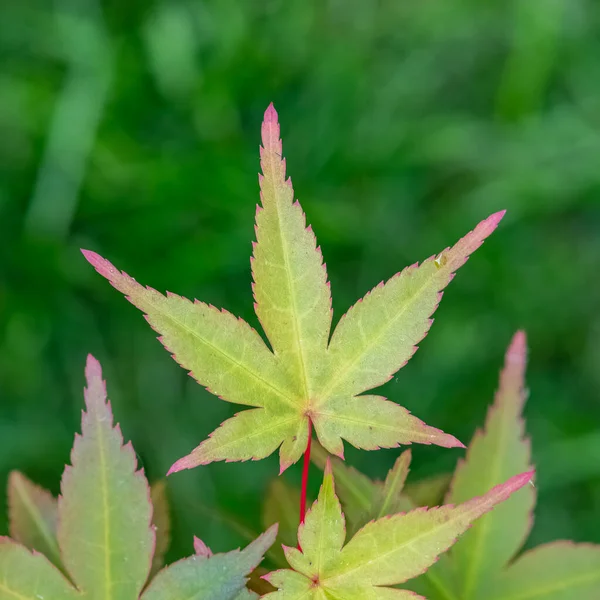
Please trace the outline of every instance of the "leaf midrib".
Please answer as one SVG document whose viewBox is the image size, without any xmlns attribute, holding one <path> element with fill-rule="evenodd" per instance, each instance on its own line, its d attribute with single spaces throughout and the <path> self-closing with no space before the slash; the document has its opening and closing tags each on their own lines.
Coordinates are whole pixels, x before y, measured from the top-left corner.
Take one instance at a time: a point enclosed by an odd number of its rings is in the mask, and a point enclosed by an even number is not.
<svg viewBox="0 0 600 600">
<path fill-rule="evenodd" d="M 275 154 L 273 150 L 269 150 L 269 159 L 271 171 L 271 178 L 264 177 L 270 182 L 274 198 L 275 211 L 277 218 L 278 225 L 277 230 L 281 247 L 285 267 L 284 269 L 290 295 L 290 299 L 292 312 L 292 328 L 299 364 L 301 384 L 303 388 L 303 399 L 307 408 L 309 401 L 309 392 L 308 377 L 305 359 L 299 331 L 298 314 L 296 302 L 294 282 L 291 273 L 289 257 L 286 244 L 284 240 L 282 226 L 283 220 L 281 215 L 278 197 L 277 185 L 275 179 Z M 293 201 L 293 187 L 292 190 L 292 203 Z M 285 179 L 283 182 L 285 186 Z"/>
<path fill-rule="evenodd" d="M 110 559 L 110 545 L 111 530 L 109 514 L 108 497 L 107 472 L 105 450 L 102 428 L 98 427 L 98 442 L 100 461 L 101 476 L 100 476 L 103 516 L 104 557 L 105 575 L 105 600 L 112 600 L 112 571 Z M 97 413 L 95 411 L 94 416 L 97 422 L 99 421 Z"/>
</svg>

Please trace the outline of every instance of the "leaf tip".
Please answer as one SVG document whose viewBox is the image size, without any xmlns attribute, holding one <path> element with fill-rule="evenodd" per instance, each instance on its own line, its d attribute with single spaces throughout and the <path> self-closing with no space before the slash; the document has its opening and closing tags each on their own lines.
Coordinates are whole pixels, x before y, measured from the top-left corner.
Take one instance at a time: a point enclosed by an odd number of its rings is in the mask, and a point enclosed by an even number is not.
<svg viewBox="0 0 600 600">
<path fill-rule="evenodd" d="M 179 459 L 181 460 L 176 461 L 169 469 L 166 474 L 167 477 L 182 470 L 189 468 L 189 467 L 184 465 L 182 461 L 183 461 L 183 459 Z"/>
<path fill-rule="evenodd" d="M 499 502 L 505 500 L 515 492 L 523 487 L 530 482 L 535 474 L 535 470 L 531 470 L 512 477 L 505 482 L 496 486 L 488 493 L 491 495 L 497 495 L 498 499 L 494 502 Z"/>
<path fill-rule="evenodd" d="M 84 397 L 87 410 L 95 413 L 99 411 L 107 411 L 107 415 L 111 416 L 111 411 L 110 407 L 107 403 L 107 397 L 106 384 L 102 377 L 102 368 L 100 363 L 93 355 L 88 354 L 86 362 L 85 371 L 86 387 L 84 390 Z"/>
<path fill-rule="evenodd" d="M 506 209 L 502 210 L 492 214 L 489 218 L 490 221 L 495 221 L 496 225 L 502 220 L 506 213 Z"/>
<path fill-rule="evenodd" d="M 522 330 L 520 330 L 515 333 L 507 350 L 506 355 L 506 363 L 514 363 L 520 365 L 525 363 L 527 351 L 527 342 L 526 333 Z"/>
<path fill-rule="evenodd" d="M 267 123 L 277 123 L 278 121 L 278 114 L 274 106 L 273 102 L 271 102 L 265 111 L 264 116 L 264 122 Z"/>
<path fill-rule="evenodd" d="M 24 478 L 23 474 L 20 471 L 16 470 L 11 470 L 8 475 L 8 487 L 10 488 L 17 484 L 18 482 L 23 480 Z"/>
<path fill-rule="evenodd" d="M 480 239 L 479 245 L 486 238 L 496 229 L 500 222 L 503 218 L 507 210 L 503 210 L 492 214 L 488 217 L 478 224 L 475 230 L 478 233 L 477 238 Z"/>
<path fill-rule="evenodd" d="M 88 386 L 91 385 L 94 380 L 102 379 L 102 368 L 100 363 L 92 354 L 88 354 L 87 357 L 85 370 L 85 374 Z"/>
<path fill-rule="evenodd" d="M 110 262 L 95 252 L 89 250 L 81 249 L 82 253 L 86 259 L 96 270 L 99 274 L 110 280 L 115 273 L 116 269 Z"/>
<path fill-rule="evenodd" d="M 454 436 L 453 435 L 440 431 L 434 437 L 432 443 L 439 446 L 447 448 L 460 448 L 464 449 L 468 447 Z"/>
<path fill-rule="evenodd" d="M 279 529 L 279 523 L 273 523 L 260 537 L 264 543 L 268 547 L 272 546 L 276 539 Z"/>
<path fill-rule="evenodd" d="M 194 536 L 193 540 L 194 550 L 196 555 L 208 558 L 212 556 L 213 554 L 212 550 L 198 537 Z"/>
<path fill-rule="evenodd" d="M 516 483 L 515 485 L 517 489 L 523 486 L 532 481 L 535 475 L 535 469 L 531 469 L 531 470 L 516 476 L 515 478 L 519 484 Z"/>
</svg>

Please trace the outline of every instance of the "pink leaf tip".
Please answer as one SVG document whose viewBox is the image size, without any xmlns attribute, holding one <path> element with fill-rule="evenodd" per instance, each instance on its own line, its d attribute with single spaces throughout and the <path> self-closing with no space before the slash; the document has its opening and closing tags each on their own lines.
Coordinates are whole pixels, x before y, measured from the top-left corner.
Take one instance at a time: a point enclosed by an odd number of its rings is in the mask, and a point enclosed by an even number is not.
<svg viewBox="0 0 600 600">
<path fill-rule="evenodd" d="M 454 436 L 450 434 L 444 433 L 440 431 L 440 436 L 434 443 L 439 446 L 449 448 L 460 448 L 464 449 L 468 447 Z"/>
<path fill-rule="evenodd" d="M 194 550 L 196 555 L 202 556 L 207 558 L 213 555 L 212 550 L 198 537 L 194 536 Z"/>
<path fill-rule="evenodd" d="M 527 484 L 532 480 L 535 474 L 535 470 L 531 470 L 514 476 L 504 483 L 496 488 L 502 488 L 505 493 L 507 497 Z"/>
<path fill-rule="evenodd" d="M 519 330 L 514 335 L 506 353 L 506 362 L 519 365 L 524 364 L 527 352 L 527 343 L 525 331 Z"/>
<path fill-rule="evenodd" d="M 189 455 L 180 459 L 173 464 L 167 472 L 167 476 L 180 471 L 193 468 L 199 464 L 194 461 L 192 457 Z"/>
<path fill-rule="evenodd" d="M 85 376 L 89 387 L 91 384 L 93 379 L 102 379 L 102 368 L 100 363 L 92 354 L 88 354 L 87 357 L 85 371 Z"/>
<path fill-rule="evenodd" d="M 484 221 L 483 221 L 490 230 L 490 234 L 495 229 L 503 218 L 506 213 L 506 210 L 500 210 L 492 214 Z"/>
<path fill-rule="evenodd" d="M 278 119 L 278 114 L 272 102 L 271 102 L 267 108 L 264 114 L 264 122 L 267 123 L 277 123 Z"/>
<path fill-rule="evenodd" d="M 102 257 L 98 254 L 94 252 L 89 250 L 81 249 L 82 253 L 86 259 L 96 270 L 100 274 L 106 278 L 111 280 L 116 270 L 114 266 L 107 260 Z"/>
<path fill-rule="evenodd" d="M 107 411 L 107 399 L 106 384 L 102 377 L 102 368 L 98 360 L 90 354 L 88 354 L 85 368 L 86 386 L 84 390 L 84 396 L 86 408 L 88 412 L 96 413 L 99 411 Z"/>
</svg>

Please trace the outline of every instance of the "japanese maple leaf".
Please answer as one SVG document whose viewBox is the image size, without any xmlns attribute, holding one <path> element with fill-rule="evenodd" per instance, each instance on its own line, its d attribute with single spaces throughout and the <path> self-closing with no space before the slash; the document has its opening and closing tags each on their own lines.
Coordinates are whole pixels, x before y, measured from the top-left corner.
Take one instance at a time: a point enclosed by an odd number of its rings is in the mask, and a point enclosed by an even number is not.
<svg viewBox="0 0 600 600">
<path fill-rule="evenodd" d="M 562 541 L 546 544 L 519 555 L 519 550 L 526 540 L 532 525 L 536 491 L 533 484 L 524 487 L 490 514 L 484 516 L 445 554 L 420 577 L 405 586 L 433 600 L 597 600 L 600 596 L 600 546 Z M 489 410 L 484 430 L 476 433 L 468 449 L 466 459 L 458 464 L 446 501 L 450 503 L 464 502 L 520 472 L 531 469 L 530 445 L 526 437 L 522 413 L 525 400 L 524 377 L 526 361 L 526 342 L 524 333 L 518 331 L 509 346 L 494 403 Z M 399 510 L 410 510 L 418 505 L 413 489 L 402 489 L 410 458 L 407 450 L 398 459 L 383 483 L 373 481 L 355 469 L 336 459 L 332 460 L 332 467 L 338 483 L 338 491 L 351 532 L 360 529 L 369 520 L 392 514 Z M 312 453 L 319 466 L 326 465 L 327 455 L 317 446 Z M 429 489 L 436 497 L 439 492 L 439 480 L 428 481 Z"/>
<path fill-rule="evenodd" d="M 246 588 L 247 576 L 258 564 L 275 539 L 276 525 L 242 551 L 200 557 L 195 555 L 162 569 L 152 578 L 152 570 L 158 570 L 167 541 L 168 518 L 165 514 L 163 490 L 160 485 L 151 490 L 155 508 L 154 520 L 151 492 L 143 473 L 137 469 L 135 452 L 130 444 L 124 446 L 119 426 L 114 426 L 99 363 L 90 355 L 87 362 L 86 410 L 82 418 L 82 435 L 76 437 L 71 457 L 73 464 L 65 469 L 59 500 L 15 471 L 9 479 L 10 530 L 13 538 L 0 537 L 0 600 L 178 600 L 182 598 L 210 598 L 216 600 L 248 600 L 259 597 Z"/>
<path fill-rule="evenodd" d="M 450 447 L 463 446 L 456 438 L 424 424 L 402 407 L 377 395 L 360 395 L 385 383 L 410 359 L 432 324 L 431 317 L 455 272 L 495 229 L 504 212 L 493 214 L 453 246 L 419 264 L 413 264 L 369 292 L 344 315 L 330 337 L 332 318 L 330 288 L 320 250 L 299 203 L 294 201 L 291 181 L 286 175 L 277 113 L 272 105 L 266 110 L 262 127 L 261 165 L 263 174 L 259 176 L 262 206 L 257 207 L 255 255 L 251 258 L 255 310 L 270 346 L 244 321 L 210 305 L 144 287 L 94 252 L 82 251 L 94 268 L 141 310 L 175 359 L 203 386 L 226 401 L 253 407 L 226 421 L 187 456 L 174 463 L 171 472 L 221 460 L 236 461 L 264 458 L 279 448 L 281 472 L 297 461 L 305 450 L 313 424 L 321 445 L 329 452 L 343 457 L 343 439 L 360 449 L 388 448 L 415 442 Z"/>
<path fill-rule="evenodd" d="M 344 515 L 334 489 L 334 477 L 328 460 L 322 486 L 317 500 L 298 529 L 298 539 L 301 549 L 284 547 L 285 554 L 291 568 L 273 572 L 264 577 L 279 590 L 262 597 L 271 600 L 393 600 L 424 598 L 410 591 L 390 588 L 420 574 L 436 561 L 439 555 L 448 549 L 473 521 L 509 497 L 531 479 L 533 472 L 523 473 L 492 489 L 484 495 L 456 506 L 449 505 L 430 509 L 420 509 L 384 517 L 368 523 L 344 545 L 346 535 Z"/>
<path fill-rule="evenodd" d="M 531 485 L 526 486 L 491 514 L 482 518 L 427 575 L 416 582 L 415 590 L 427 593 L 430 600 L 598 600 L 600 596 L 600 545 L 578 544 L 571 541 L 550 542 L 518 555 L 532 527 L 537 490 Z M 526 362 L 526 340 L 524 332 L 517 332 L 509 346 L 494 403 L 488 412 L 484 430 L 476 433 L 469 447 L 464 461 L 460 461 L 453 478 L 447 498 L 447 502 L 459 502 L 530 466 L 530 441 L 526 438 L 522 411 L 527 396 L 524 386 Z"/>
</svg>

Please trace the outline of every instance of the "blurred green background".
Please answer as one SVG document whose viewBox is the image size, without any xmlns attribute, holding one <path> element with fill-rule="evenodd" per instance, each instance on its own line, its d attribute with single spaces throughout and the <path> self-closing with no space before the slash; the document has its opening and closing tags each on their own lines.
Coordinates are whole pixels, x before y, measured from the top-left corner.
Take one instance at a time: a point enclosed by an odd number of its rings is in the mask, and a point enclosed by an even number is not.
<svg viewBox="0 0 600 600">
<path fill-rule="evenodd" d="M 352 302 L 385 277 L 452 244 L 492 211 L 509 209 L 503 223 L 449 286 L 431 331 L 414 358 L 385 388 L 385 393 L 431 424 L 469 441 L 491 401 L 505 348 L 517 327 L 527 330 L 531 346 L 527 416 L 538 473 L 539 504 L 531 544 L 563 537 L 600 542 L 600 82 L 600 5 L 594 0 L 457 0 L 397 1 L 322 0 L 200 1 L 2 0 L 0 38 L 0 484 L 11 468 L 18 468 L 55 492 L 81 417 L 84 357 L 90 351 L 102 361 L 117 417 L 152 481 L 163 476 L 170 465 L 237 409 L 207 394 L 171 360 L 139 313 L 92 270 L 78 248 L 95 249 L 145 284 L 223 306 L 258 326 L 252 311 L 249 261 L 256 201 L 260 120 L 270 100 L 279 110 L 289 173 L 329 265 L 336 321 Z M 168 478 L 176 525 L 172 557 L 191 551 L 192 533 L 221 551 L 243 541 L 238 526 L 217 517 L 224 510 L 257 532 L 261 497 L 278 468 L 275 457 L 257 463 L 212 465 Z M 460 451 L 417 446 L 411 479 L 452 469 Z M 396 451 L 347 452 L 349 462 L 380 478 L 397 455 Z M 295 465 L 284 477 L 297 483 L 301 466 Z M 2 498 L 0 531 L 5 531 L 5 504 Z M 319 483 L 316 469 L 312 474 L 313 491 Z"/>
</svg>

